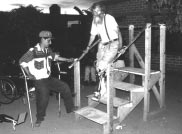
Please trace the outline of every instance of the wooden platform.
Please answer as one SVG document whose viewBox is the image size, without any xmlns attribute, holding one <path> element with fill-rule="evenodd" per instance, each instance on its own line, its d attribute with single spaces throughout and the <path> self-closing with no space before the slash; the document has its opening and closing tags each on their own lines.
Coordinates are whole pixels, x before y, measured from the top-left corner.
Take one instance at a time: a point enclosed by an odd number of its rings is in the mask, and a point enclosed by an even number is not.
<svg viewBox="0 0 182 134">
<path fill-rule="evenodd" d="M 106 123 L 107 121 L 107 117 L 108 117 L 107 113 L 104 112 L 99 110 L 92 107 L 87 106 L 87 107 L 82 108 L 76 111 L 75 112 L 75 113 L 80 115 L 90 120 L 102 125 Z M 114 116 L 113 119 L 116 119 L 116 116 Z"/>
<path fill-rule="evenodd" d="M 133 92 L 131 91 L 140 92 L 144 92 L 144 88 L 142 86 L 136 85 L 129 83 L 118 81 L 120 82 L 114 81 L 113 83 L 113 87 L 119 89 L 126 91 L 128 91 Z"/>
<path fill-rule="evenodd" d="M 116 68 L 113 70 L 117 71 L 121 71 L 126 73 L 130 73 L 143 76 L 145 75 L 145 69 L 139 68 L 127 67 L 124 67 L 120 68 Z M 160 73 L 160 71 L 157 71 L 151 70 L 151 73 L 149 74 L 153 74 Z"/>
</svg>

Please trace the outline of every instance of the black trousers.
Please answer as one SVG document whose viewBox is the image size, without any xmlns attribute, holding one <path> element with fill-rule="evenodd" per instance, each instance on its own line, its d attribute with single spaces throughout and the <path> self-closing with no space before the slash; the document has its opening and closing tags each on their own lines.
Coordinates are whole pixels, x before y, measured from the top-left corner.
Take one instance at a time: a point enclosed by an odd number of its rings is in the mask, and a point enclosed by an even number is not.
<svg viewBox="0 0 182 134">
<path fill-rule="evenodd" d="M 70 89 L 67 83 L 56 78 L 50 77 L 48 78 L 39 80 L 35 80 L 34 85 L 35 83 L 36 100 L 36 104 L 37 112 L 36 116 L 38 121 L 43 121 L 46 114 L 46 110 L 48 105 L 50 93 L 50 91 L 53 91 L 60 92 L 62 97 L 64 101 L 64 103 L 67 113 L 72 112 L 74 104 L 73 105 L 73 101 Z"/>
</svg>

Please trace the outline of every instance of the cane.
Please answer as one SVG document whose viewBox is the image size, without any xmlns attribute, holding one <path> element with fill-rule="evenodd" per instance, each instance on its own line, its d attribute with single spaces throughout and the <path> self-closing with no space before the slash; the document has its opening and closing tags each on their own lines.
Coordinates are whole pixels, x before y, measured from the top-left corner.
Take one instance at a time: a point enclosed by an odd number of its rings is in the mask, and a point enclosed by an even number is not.
<svg viewBox="0 0 182 134">
<path fill-rule="evenodd" d="M 29 111 L 31 123 L 32 129 L 34 127 L 33 124 L 32 112 L 30 104 L 29 92 L 28 89 L 27 78 L 28 78 L 25 73 L 25 72 L 21 66 L 22 73 L 23 72 L 25 84 L 26 92 L 28 103 Z"/>
<path fill-rule="evenodd" d="M 145 30 L 146 28 L 146 26 L 144 27 L 143 28 L 135 37 L 128 45 L 124 46 L 119 50 L 117 55 L 116 56 L 112 61 L 113 62 L 115 62 L 120 56 L 126 52 L 126 50 L 130 48 L 130 46 L 132 46 L 136 40 L 140 37 Z M 151 28 L 151 25 L 150 26 Z"/>
<path fill-rule="evenodd" d="M 68 68 L 72 68 L 76 63 L 77 62 L 81 60 L 89 51 L 101 41 L 101 39 L 98 39 L 98 40 L 94 42 L 91 46 L 90 45 L 88 51 L 86 48 L 79 58 L 72 63 Z"/>
</svg>

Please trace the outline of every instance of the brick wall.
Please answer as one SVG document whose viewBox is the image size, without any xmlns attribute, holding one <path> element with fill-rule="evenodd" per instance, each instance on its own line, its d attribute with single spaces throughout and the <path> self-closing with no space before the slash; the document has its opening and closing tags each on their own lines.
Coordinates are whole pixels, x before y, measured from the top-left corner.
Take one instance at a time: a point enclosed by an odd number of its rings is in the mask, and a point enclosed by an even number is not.
<svg viewBox="0 0 182 134">
<path fill-rule="evenodd" d="M 147 16 L 148 6 L 146 2 L 146 0 L 113 0 L 113 2 L 106 2 L 107 7 L 108 11 L 109 14 L 113 15 L 116 19 L 119 25 L 124 39 L 126 44 L 128 44 L 128 28 L 131 24 L 135 26 L 135 35 L 134 35 L 135 37 L 140 30 L 145 26 L 148 20 Z M 166 70 L 169 71 L 178 71 L 182 72 L 182 56 L 172 55 L 167 54 L 166 57 Z M 141 37 L 137 40 L 135 44 L 138 50 L 143 58 L 144 60 L 144 51 L 145 47 L 144 42 L 145 41 L 144 32 Z M 159 63 L 159 55 L 158 53 L 156 54 L 152 52 L 152 59 L 151 63 L 152 63 L 151 67 L 154 69 L 158 69 L 160 64 Z"/>
<path fill-rule="evenodd" d="M 182 56 L 172 55 L 168 55 L 170 54 L 166 55 L 166 69 L 167 71 L 178 72 L 182 73 Z M 151 63 L 152 61 L 152 66 L 150 66 L 154 69 L 157 69 L 158 71 L 159 67 L 159 63 L 160 65 L 159 60 L 159 54 L 154 54 L 152 55 L 152 59 Z"/>
<path fill-rule="evenodd" d="M 145 0 L 120 0 L 120 2 L 116 3 L 108 3 L 107 5 L 108 13 L 109 13 L 114 16 L 119 19 L 118 24 L 121 26 L 127 26 L 131 24 L 135 25 L 136 26 L 140 26 L 145 25 L 145 19 L 141 14 L 147 7 L 146 2 L 145 4 Z M 136 12 L 138 13 L 136 16 Z"/>
</svg>

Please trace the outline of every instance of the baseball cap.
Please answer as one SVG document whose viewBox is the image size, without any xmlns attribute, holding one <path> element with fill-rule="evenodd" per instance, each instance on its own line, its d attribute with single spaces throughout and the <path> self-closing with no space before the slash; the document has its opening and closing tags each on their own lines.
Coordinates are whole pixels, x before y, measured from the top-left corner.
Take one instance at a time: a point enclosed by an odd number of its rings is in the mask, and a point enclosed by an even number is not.
<svg viewBox="0 0 182 134">
<path fill-rule="evenodd" d="M 42 31 L 39 33 L 39 37 L 44 38 L 53 38 L 52 35 L 53 34 L 49 31 Z"/>
</svg>

